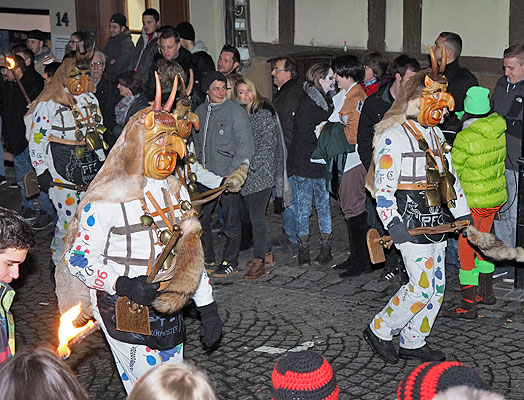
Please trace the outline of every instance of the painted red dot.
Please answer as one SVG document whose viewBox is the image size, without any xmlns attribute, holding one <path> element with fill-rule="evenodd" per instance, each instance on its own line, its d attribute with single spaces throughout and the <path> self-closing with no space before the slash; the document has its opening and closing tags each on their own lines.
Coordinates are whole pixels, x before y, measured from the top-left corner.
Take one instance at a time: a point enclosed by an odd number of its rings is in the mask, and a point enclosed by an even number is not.
<svg viewBox="0 0 524 400">
<path fill-rule="evenodd" d="M 81 250 L 81 246 L 79 244 L 76 248 L 76 250 L 80 251 Z"/>
<path fill-rule="evenodd" d="M 460 194 L 460 197 L 463 197 L 463 194 Z"/>
<path fill-rule="evenodd" d="M 85 250 L 85 253 L 88 254 L 91 252 L 89 250 Z"/>
<path fill-rule="evenodd" d="M 81 234 L 79 231 L 77 234 L 77 237 L 80 237 L 81 235 Z"/>
<path fill-rule="evenodd" d="M 386 190 L 382 189 L 381 188 L 381 192 L 384 192 Z"/>
<path fill-rule="evenodd" d="M 89 240 L 89 235 L 85 235 L 84 238 L 85 240 Z"/>
<path fill-rule="evenodd" d="M 148 347 L 147 346 L 145 350 L 147 351 L 145 352 L 149 352 L 152 350 Z"/>
</svg>

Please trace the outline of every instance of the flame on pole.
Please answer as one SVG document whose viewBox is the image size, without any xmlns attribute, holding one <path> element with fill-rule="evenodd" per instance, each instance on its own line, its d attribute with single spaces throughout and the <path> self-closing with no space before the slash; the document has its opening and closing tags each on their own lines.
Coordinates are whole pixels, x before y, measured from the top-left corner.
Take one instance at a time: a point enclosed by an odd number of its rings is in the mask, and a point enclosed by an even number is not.
<svg viewBox="0 0 524 400">
<path fill-rule="evenodd" d="M 71 355 L 71 351 L 68 345 L 71 340 L 72 343 L 75 338 L 80 337 L 82 338 L 99 327 L 98 323 L 95 324 L 91 319 L 88 323 L 81 327 L 77 328 L 73 325 L 73 321 L 77 318 L 81 310 L 81 304 L 79 303 L 64 313 L 60 318 L 60 323 L 58 335 L 59 339 L 59 345 L 56 352 L 58 356 L 65 360 Z"/>
<path fill-rule="evenodd" d="M 25 89 L 17 75 L 14 69 L 16 65 L 14 58 L 9 57 L 5 57 L 5 58 L 8 63 L 8 69 L 11 70 L 14 77 L 22 93 L 23 94 L 28 105 L 32 103 Z"/>
</svg>

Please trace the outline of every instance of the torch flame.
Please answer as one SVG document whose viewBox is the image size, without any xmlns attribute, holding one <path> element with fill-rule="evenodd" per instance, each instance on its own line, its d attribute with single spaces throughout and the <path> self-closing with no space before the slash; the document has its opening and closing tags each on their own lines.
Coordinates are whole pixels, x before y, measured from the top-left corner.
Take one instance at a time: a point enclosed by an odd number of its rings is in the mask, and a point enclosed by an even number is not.
<svg viewBox="0 0 524 400">
<path fill-rule="evenodd" d="M 60 318 L 60 323 L 58 335 L 59 339 L 59 345 L 57 351 L 58 356 L 64 359 L 68 358 L 71 353 L 71 351 L 68 346 L 69 341 L 77 336 L 86 330 L 94 326 L 94 322 L 91 320 L 86 324 L 79 328 L 74 327 L 73 322 L 77 317 L 80 313 L 81 309 L 81 304 L 79 303 L 64 313 Z"/>
<path fill-rule="evenodd" d="M 5 58 L 7 61 L 9 65 L 8 64 L 8 69 L 14 69 L 15 67 L 15 60 L 13 58 L 9 57 L 5 57 Z"/>
</svg>

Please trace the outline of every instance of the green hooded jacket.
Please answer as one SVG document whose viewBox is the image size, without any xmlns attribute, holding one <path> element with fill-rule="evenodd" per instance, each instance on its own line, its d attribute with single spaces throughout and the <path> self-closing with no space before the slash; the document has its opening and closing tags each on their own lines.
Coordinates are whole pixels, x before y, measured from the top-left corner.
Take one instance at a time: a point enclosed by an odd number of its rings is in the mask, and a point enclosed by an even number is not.
<svg viewBox="0 0 524 400">
<path fill-rule="evenodd" d="M 451 153 L 456 172 L 466 196 L 470 208 L 486 208 L 498 206 L 504 204 L 507 200 L 506 181 L 504 176 L 506 152 L 506 141 L 505 137 L 506 125 L 505 119 L 495 112 L 487 117 L 478 119 L 457 134 Z"/>
</svg>

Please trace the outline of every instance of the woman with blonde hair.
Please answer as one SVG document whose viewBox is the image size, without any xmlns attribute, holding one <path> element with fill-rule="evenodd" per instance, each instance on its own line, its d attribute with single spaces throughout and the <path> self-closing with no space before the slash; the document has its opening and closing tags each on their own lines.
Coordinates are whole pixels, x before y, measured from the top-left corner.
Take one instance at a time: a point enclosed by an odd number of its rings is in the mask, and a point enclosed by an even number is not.
<svg viewBox="0 0 524 400">
<path fill-rule="evenodd" d="M 259 94 L 253 82 L 245 77 L 241 77 L 235 82 L 232 99 L 245 107 L 250 119 L 255 145 L 255 153 L 250 162 L 248 175 L 240 193 L 246 204 L 253 235 L 253 259 L 247 263 L 247 272 L 243 278 L 247 280 L 256 280 L 265 273 L 265 267 L 271 267 L 275 265 L 273 255 L 269 246 L 268 233 L 265 214 L 273 186 L 283 185 L 284 167 L 284 154 L 282 145 L 280 124 L 274 108 L 268 101 Z"/>
<path fill-rule="evenodd" d="M 193 365 L 184 363 L 177 364 L 162 364 L 152 369 L 142 376 L 137 382 L 127 400 L 216 400 L 216 396 L 207 376 Z"/>
</svg>

